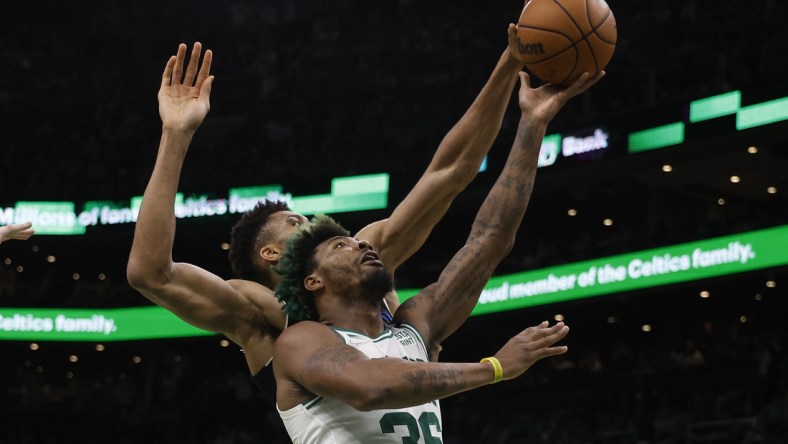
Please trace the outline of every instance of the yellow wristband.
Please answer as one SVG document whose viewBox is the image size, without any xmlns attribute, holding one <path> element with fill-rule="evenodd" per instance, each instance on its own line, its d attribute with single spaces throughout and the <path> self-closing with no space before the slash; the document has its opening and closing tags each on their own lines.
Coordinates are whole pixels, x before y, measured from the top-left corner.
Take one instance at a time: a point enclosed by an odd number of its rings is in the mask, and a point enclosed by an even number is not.
<svg viewBox="0 0 788 444">
<path fill-rule="evenodd" d="M 481 360 L 480 362 L 489 362 L 493 366 L 494 372 L 494 379 L 493 383 L 500 382 L 503 378 L 503 370 L 501 365 L 498 359 L 494 357 L 488 357 Z"/>
</svg>

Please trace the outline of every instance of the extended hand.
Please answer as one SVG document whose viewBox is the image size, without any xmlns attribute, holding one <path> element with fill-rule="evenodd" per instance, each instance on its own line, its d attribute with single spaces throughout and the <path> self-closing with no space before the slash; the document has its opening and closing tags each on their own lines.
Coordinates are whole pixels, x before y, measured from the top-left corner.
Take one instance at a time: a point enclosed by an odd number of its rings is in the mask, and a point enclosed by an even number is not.
<svg viewBox="0 0 788 444">
<path fill-rule="evenodd" d="M 32 228 L 32 222 L 27 222 L 20 224 L 11 224 L 3 226 L 0 226 L 0 243 L 1 243 L 7 240 L 25 240 L 32 236 L 36 232 Z"/>
<path fill-rule="evenodd" d="M 158 94 L 159 110 L 164 129 L 196 131 L 210 109 L 210 93 L 214 77 L 209 74 L 212 61 L 212 51 L 207 50 L 198 72 L 198 68 L 201 51 L 201 43 L 195 42 L 188 65 L 184 76 L 183 69 L 187 46 L 180 43 L 176 56 L 171 56 L 166 65 Z"/>
<path fill-rule="evenodd" d="M 560 322 L 550 328 L 546 321 L 537 326 L 527 328 L 511 339 L 499 351 L 495 356 L 500 362 L 503 369 L 503 379 L 508 380 L 518 377 L 537 361 L 547 357 L 562 354 L 568 350 L 565 346 L 551 346 L 568 335 L 569 327 Z"/>
<path fill-rule="evenodd" d="M 545 123 L 549 123 L 566 103 L 573 97 L 585 91 L 596 83 L 606 74 L 602 71 L 590 79 L 588 73 L 584 73 L 572 84 L 566 87 L 562 87 L 550 84 L 543 85 L 538 88 L 532 88 L 528 74 L 524 72 L 520 72 L 521 87 L 519 93 L 519 105 L 523 114 L 531 117 L 532 119 L 539 120 Z"/>
</svg>

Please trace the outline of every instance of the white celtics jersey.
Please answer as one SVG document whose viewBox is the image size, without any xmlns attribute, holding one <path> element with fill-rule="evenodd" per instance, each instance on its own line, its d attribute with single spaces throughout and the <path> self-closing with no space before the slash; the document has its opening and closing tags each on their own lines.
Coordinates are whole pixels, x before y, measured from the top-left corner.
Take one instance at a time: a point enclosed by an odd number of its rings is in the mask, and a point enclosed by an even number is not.
<svg viewBox="0 0 788 444">
<path fill-rule="evenodd" d="M 439 402 L 435 401 L 415 407 L 361 412 L 340 400 L 333 398 L 318 397 L 285 411 L 279 411 L 288 432 L 294 443 L 299 444 L 397 443 L 428 444 L 442 443 L 442 428 Z M 379 337 L 371 338 L 360 333 L 331 327 L 350 345 L 356 348 L 371 358 L 394 357 L 423 362 L 428 361 L 427 349 L 419 333 L 411 326 L 404 324 L 399 327 L 388 325 Z"/>
</svg>

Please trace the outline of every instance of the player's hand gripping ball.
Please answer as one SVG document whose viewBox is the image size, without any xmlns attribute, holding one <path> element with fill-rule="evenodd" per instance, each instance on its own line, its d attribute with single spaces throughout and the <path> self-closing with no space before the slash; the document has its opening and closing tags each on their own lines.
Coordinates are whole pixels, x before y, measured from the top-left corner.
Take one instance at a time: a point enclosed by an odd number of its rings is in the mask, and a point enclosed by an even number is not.
<svg viewBox="0 0 788 444">
<path fill-rule="evenodd" d="M 612 12 L 604 0 L 531 0 L 524 8 L 518 20 L 517 29 L 518 46 L 528 70 L 543 81 L 558 85 L 570 84 L 584 72 L 588 72 L 592 77 L 607 66 L 614 52 L 617 38 L 617 29 L 615 19 Z"/>
</svg>

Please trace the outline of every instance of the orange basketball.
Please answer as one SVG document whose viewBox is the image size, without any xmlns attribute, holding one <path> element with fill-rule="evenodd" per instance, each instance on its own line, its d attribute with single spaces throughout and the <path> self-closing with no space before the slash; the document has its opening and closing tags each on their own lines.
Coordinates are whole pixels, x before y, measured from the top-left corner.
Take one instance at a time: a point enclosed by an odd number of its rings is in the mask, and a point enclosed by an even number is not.
<svg viewBox="0 0 788 444">
<path fill-rule="evenodd" d="M 519 49 L 528 70 L 541 79 L 552 84 L 565 85 L 573 82 L 584 72 L 588 72 L 592 77 L 606 66 L 613 55 L 617 38 L 617 26 L 612 12 L 604 0 L 530 0 L 523 9 L 517 24 L 517 33 Z"/>
</svg>

